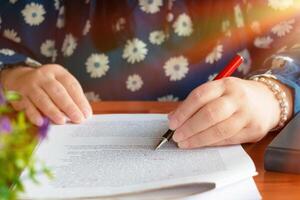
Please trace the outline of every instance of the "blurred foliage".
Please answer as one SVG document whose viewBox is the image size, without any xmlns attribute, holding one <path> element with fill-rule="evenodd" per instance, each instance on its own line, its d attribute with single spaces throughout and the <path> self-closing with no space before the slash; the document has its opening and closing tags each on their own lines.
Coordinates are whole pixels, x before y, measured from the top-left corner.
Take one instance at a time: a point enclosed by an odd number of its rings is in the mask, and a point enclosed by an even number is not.
<svg viewBox="0 0 300 200">
<path fill-rule="evenodd" d="M 22 98 L 18 93 L 11 91 L 4 92 L 0 90 L 0 200 L 12 200 L 17 199 L 19 194 L 24 191 L 24 187 L 23 182 L 24 178 L 29 179 L 34 182 L 37 183 L 36 177 L 41 173 L 45 174 L 51 178 L 51 172 L 39 161 L 34 158 L 33 153 L 37 145 L 41 139 L 45 138 L 49 122 L 46 118 L 44 121 L 44 125 L 40 127 L 36 127 L 27 121 L 24 112 L 15 112 L 10 105 L 10 102 L 19 100 Z M 27 172 L 26 176 L 21 178 L 21 174 L 26 167 Z"/>
</svg>

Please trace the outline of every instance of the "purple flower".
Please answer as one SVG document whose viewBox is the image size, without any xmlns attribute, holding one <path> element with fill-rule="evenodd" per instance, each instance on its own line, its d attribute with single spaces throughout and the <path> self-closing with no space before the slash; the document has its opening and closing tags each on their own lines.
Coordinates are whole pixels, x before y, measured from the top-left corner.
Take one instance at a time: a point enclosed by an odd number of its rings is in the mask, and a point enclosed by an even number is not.
<svg viewBox="0 0 300 200">
<path fill-rule="evenodd" d="M 6 101 L 3 90 L 2 89 L 1 84 L 0 86 L 0 105 L 4 105 L 6 102 Z"/>
<path fill-rule="evenodd" d="M 41 139 L 42 139 L 46 138 L 48 129 L 50 124 L 50 120 L 48 118 L 44 118 L 43 120 L 43 124 L 39 127 L 39 135 Z"/>
<path fill-rule="evenodd" d="M 10 120 L 8 117 L 2 117 L 0 120 L 0 132 L 5 133 L 10 133 L 12 130 L 12 128 Z"/>
</svg>

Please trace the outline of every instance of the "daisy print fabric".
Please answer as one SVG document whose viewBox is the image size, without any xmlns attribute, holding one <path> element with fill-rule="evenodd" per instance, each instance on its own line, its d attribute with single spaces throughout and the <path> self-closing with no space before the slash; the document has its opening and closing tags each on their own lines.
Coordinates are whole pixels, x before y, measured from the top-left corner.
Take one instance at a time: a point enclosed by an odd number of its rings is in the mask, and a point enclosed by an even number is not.
<svg viewBox="0 0 300 200">
<path fill-rule="evenodd" d="M 193 27 L 191 19 L 187 14 L 183 13 L 184 14 L 180 14 L 176 20 L 173 25 L 174 31 L 178 36 L 186 37 L 191 35 L 193 31 Z"/>
<path fill-rule="evenodd" d="M 142 11 L 146 12 L 144 13 L 154 14 L 160 11 L 160 7 L 161 7 L 163 3 L 162 1 L 164 0 L 139 0 L 139 5 Z"/>
<path fill-rule="evenodd" d="M 300 77 L 299 66 L 287 69 L 289 63 L 283 58 L 290 57 L 294 60 L 300 59 L 300 28 L 299 24 L 300 16 L 299 0 L 272 0 L 252 1 L 248 0 L 222 1 L 209 0 L 203 1 L 173 0 L 132 0 L 128 1 L 112 0 L 105 3 L 101 0 L 81 0 L 69 2 L 65 0 L 1 0 L 0 5 L 0 68 L 5 67 L 18 66 L 43 67 L 43 65 L 56 64 L 64 67 L 80 82 L 88 101 L 125 100 L 182 101 L 195 88 L 208 81 L 212 81 L 234 55 L 239 54 L 245 59 L 233 76 L 242 78 L 254 73 L 261 73 L 261 69 L 271 69 L 294 88 L 296 97 L 300 81 L 294 77 Z"/>
<path fill-rule="evenodd" d="M 168 60 L 163 67 L 165 71 L 165 75 L 168 77 L 170 81 L 178 81 L 184 78 L 188 72 L 189 70 L 188 65 L 188 61 L 185 57 L 181 56 L 177 57 L 173 57 Z"/>
<path fill-rule="evenodd" d="M 129 40 L 127 41 L 123 52 L 123 58 L 127 60 L 127 62 L 133 64 L 140 61 L 144 60 L 148 52 L 148 50 L 146 45 L 144 42 L 137 38 L 133 38 L 135 39 Z"/>
<path fill-rule="evenodd" d="M 15 30 L 11 29 L 5 29 L 3 33 L 3 36 L 8 39 L 13 41 L 14 42 L 19 43 L 21 42 L 21 38 L 20 38 Z"/>
<path fill-rule="evenodd" d="M 143 81 L 141 77 L 137 74 L 132 74 L 134 75 L 129 75 L 127 80 L 126 83 L 126 87 L 129 91 L 134 92 L 140 90 L 143 85 Z"/>
<path fill-rule="evenodd" d="M 65 37 L 62 47 L 62 49 L 61 50 L 64 56 L 67 57 L 71 56 L 75 50 L 77 46 L 77 39 L 71 34 L 67 34 Z"/>
<path fill-rule="evenodd" d="M 49 58 L 52 58 L 53 63 L 56 59 L 57 54 L 57 50 L 55 48 L 55 41 L 53 40 L 46 40 L 46 41 L 42 43 L 40 48 L 41 54 Z"/>
<path fill-rule="evenodd" d="M 109 61 L 107 56 L 103 54 L 93 54 L 87 59 L 86 64 L 85 62 L 87 72 L 90 74 L 91 78 L 100 78 L 106 74 L 109 68 Z"/>
<path fill-rule="evenodd" d="M 208 54 L 205 60 L 207 63 L 212 64 L 218 61 L 222 58 L 223 50 L 223 45 L 218 44 L 218 45 L 214 47 L 212 51 Z"/>
<path fill-rule="evenodd" d="M 281 22 L 273 27 L 271 30 L 272 32 L 273 33 L 279 37 L 282 37 L 291 32 L 291 31 L 294 27 L 295 19 L 291 19 L 291 20 Z"/>
<path fill-rule="evenodd" d="M 160 45 L 165 41 L 166 37 L 165 33 L 162 31 L 154 31 L 150 33 L 149 38 L 150 43 L 157 45 Z"/>
<path fill-rule="evenodd" d="M 26 6 L 21 12 L 24 17 L 25 22 L 31 26 L 36 26 L 40 24 L 44 21 L 45 17 L 44 16 L 46 12 L 43 5 L 42 4 L 30 3 L 31 4 L 27 4 Z"/>
</svg>

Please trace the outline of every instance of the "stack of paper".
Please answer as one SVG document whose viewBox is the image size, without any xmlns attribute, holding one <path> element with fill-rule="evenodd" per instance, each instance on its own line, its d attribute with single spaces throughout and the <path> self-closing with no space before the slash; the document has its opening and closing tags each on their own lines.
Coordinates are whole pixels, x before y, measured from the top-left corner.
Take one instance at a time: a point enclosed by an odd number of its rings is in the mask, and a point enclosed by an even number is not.
<svg viewBox="0 0 300 200">
<path fill-rule="evenodd" d="M 36 185 L 26 181 L 26 192 L 22 199 L 65 199 L 72 198 L 123 199 L 174 199 L 178 198 L 193 199 L 214 199 L 221 195 L 222 199 L 240 199 L 259 199 L 260 197 L 252 178 L 256 173 L 255 167 L 252 161 L 240 145 L 227 147 L 209 148 L 204 148 L 192 150 L 179 150 L 174 143 L 170 142 L 156 152 L 154 148 L 164 132 L 168 129 L 166 115 L 156 114 L 135 114 L 131 115 L 95 115 L 84 123 L 79 125 L 71 124 L 60 126 L 51 126 L 48 138 L 41 143 L 35 152 L 37 157 L 45 162 L 52 171 L 55 177 L 52 181 L 41 175 L 39 179 L 41 185 Z M 26 180 L 27 171 L 22 174 L 24 180 Z"/>
</svg>

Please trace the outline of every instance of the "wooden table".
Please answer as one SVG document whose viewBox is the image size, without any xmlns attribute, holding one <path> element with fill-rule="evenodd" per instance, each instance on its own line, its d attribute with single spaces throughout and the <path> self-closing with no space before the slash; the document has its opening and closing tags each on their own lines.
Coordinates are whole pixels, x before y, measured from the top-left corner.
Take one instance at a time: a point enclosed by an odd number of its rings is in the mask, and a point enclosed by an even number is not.
<svg viewBox="0 0 300 200">
<path fill-rule="evenodd" d="M 300 199 L 300 175 L 279 173 L 271 172 L 266 172 L 263 167 L 263 158 L 264 150 L 266 146 L 272 139 L 275 135 L 270 135 L 261 141 L 255 144 L 244 144 L 243 146 L 253 160 L 256 166 L 256 168 L 259 174 L 254 179 L 261 194 L 264 199 Z M 153 102 L 103 102 L 91 103 L 95 114 L 104 113 L 167 113 L 174 109 L 179 104 L 172 102 L 165 103 Z"/>
</svg>

